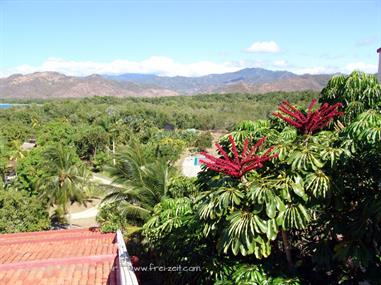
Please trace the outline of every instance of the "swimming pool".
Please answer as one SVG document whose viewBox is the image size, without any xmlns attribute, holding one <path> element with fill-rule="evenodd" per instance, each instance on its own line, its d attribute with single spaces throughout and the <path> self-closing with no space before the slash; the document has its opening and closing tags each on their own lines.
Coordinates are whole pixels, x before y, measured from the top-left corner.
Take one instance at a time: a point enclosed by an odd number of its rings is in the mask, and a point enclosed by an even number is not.
<svg viewBox="0 0 381 285">
<path fill-rule="evenodd" d="M 194 166 L 198 166 L 202 164 L 201 163 L 200 160 L 205 158 L 203 157 L 205 156 L 195 156 L 194 159 Z"/>
</svg>

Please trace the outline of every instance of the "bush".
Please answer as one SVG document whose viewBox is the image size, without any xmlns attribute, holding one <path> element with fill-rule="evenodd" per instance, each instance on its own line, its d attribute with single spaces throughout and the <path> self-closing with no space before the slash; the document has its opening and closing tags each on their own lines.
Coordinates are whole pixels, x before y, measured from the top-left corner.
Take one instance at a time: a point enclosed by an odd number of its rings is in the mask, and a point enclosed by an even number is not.
<svg viewBox="0 0 381 285">
<path fill-rule="evenodd" d="M 25 191 L 18 191 L 11 189 L 6 190 L 0 189 L 0 233 L 10 233 L 45 230 L 50 228 L 50 222 L 48 213 L 46 209 L 39 199 L 35 197 L 30 197 Z"/>
<path fill-rule="evenodd" d="M 95 156 L 92 162 L 93 162 L 93 167 L 94 171 L 99 172 L 103 171 L 105 166 L 108 164 L 109 160 L 109 159 L 108 155 L 104 152 L 98 152 Z"/>
<path fill-rule="evenodd" d="M 196 178 L 192 178 L 181 176 L 172 179 L 169 184 L 168 189 L 169 196 L 173 198 L 191 197 L 197 193 L 197 187 L 195 184 Z"/>
<path fill-rule="evenodd" d="M 97 222 L 100 224 L 100 228 L 103 233 L 116 232 L 117 229 L 124 229 L 124 226 L 128 225 L 127 224 L 127 220 L 119 212 L 115 211 L 116 204 L 111 203 L 110 204 L 106 204 L 101 207 L 99 212 L 96 218 Z"/>
<path fill-rule="evenodd" d="M 212 146 L 213 138 L 210 132 L 203 132 L 205 133 L 201 133 L 197 138 L 194 144 L 198 151 L 206 150 L 204 149 L 209 148 Z"/>
<path fill-rule="evenodd" d="M 185 148 L 186 144 L 183 140 L 170 138 L 165 138 L 161 140 L 160 140 L 157 146 L 156 151 L 156 156 L 158 157 L 162 157 L 174 161 L 178 159 Z"/>
</svg>

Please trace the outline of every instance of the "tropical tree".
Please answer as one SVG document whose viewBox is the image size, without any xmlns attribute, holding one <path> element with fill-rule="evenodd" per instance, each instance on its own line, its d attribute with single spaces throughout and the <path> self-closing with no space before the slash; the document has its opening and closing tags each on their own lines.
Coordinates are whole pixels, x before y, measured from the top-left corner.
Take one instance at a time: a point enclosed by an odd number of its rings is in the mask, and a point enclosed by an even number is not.
<svg viewBox="0 0 381 285">
<path fill-rule="evenodd" d="M 334 273 L 329 278 L 349 283 L 364 281 L 374 284 L 378 284 L 381 274 L 380 265 L 380 255 L 381 199 L 380 195 L 381 187 L 381 92 L 381 87 L 374 76 L 354 71 L 351 75 L 334 77 L 323 91 L 322 102 L 338 102 L 344 104 L 346 114 L 344 118 L 345 127 L 341 125 L 340 140 L 351 152 L 351 156 L 339 161 L 336 168 L 332 168 L 331 175 L 334 179 L 331 203 L 327 204 L 317 218 L 315 226 L 302 237 L 310 242 L 302 244 L 312 256 L 312 260 L 321 273 L 333 270 Z"/>
<path fill-rule="evenodd" d="M 155 151 L 155 155 L 160 158 L 167 159 L 172 161 L 176 161 L 184 150 L 186 146 L 186 142 L 183 141 L 183 140 L 171 138 L 167 137 L 168 138 L 164 138 L 157 142 Z"/>
<path fill-rule="evenodd" d="M 71 227 L 71 221 L 70 204 L 74 203 L 78 203 L 86 205 L 91 192 L 91 181 L 90 183 L 91 174 L 84 165 L 80 162 L 73 149 L 64 147 L 61 145 L 55 145 L 48 148 L 43 154 L 46 162 L 46 168 L 45 166 L 46 175 L 40 178 L 37 184 L 37 190 L 42 198 L 47 200 L 50 205 L 62 207 L 65 214 L 68 214 L 69 227 Z"/>
<path fill-rule="evenodd" d="M 198 177 L 198 183 L 202 191 L 193 207 L 186 207 L 187 202 L 181 201 L 182 208 L 174 201 L 162 202 L 157 206 L 152 219 L 146 223 L 143 234 L 161 252 L 166 252 L 177 243 L 181 245 L 181 240 L 175 238 L 179 231 L 198 245 L 191 245 L 201 254 L 214 256 L 216 260 L 214 268 L 206 257 L 197 256 L 206 271 L 215 276 L 210 279 L 203 275 L 198 283 L 203 284 L 207 280 L 221 284 L 300 284 L 302 279 L 304 284 L 355 284 L 362 282 L 378 285 L 381 274 L 380 253 L 381 235 L 381 140 L 380 87 L 372 75 L 367 75 L 356 72 L 349 76 L 341 76 L 341 81 L 334 77 L 323 92 L 320 107 L 314 99 L 306 110 L 286 102 L 282 103 L 269 121 L 243 122 L 236 127 L 229 136 L 223 137 L 217 147 L 219 153 L 217 157 L 206 154 L 205 169 Z M 362 108 L 356 111 L 352 103 L 363 99 Z M 192 230 L 183 225 L 193 225 L 193 221 L 199 221 L 199 227 Z M 184 256 L 185 251 L 177 251 L 172 259 Z M 300 275 L 300 280 L 286 277 L 291 273 Z M 206 252 L 201 245 L 218 250 Z"/>
<path fill-rule="evenodd" d="M 105 150 L 109 140 L 109 136 L 105 130 L 99 126 L 94 127 L 84 127 L 79 129 L 74 143 L 76 147 L 78 155 L 83 159 L 88 160 L 96 158 L 97 152 Z"/>
<path fill-rule="evenodd" d="M 132 224 L 140 225 L 149 218 L 153 210 L 154 206 L 160 202 L 162 198 L 166 196 L 168 191 L 168 186 L 172 177 L 176 176 L 176 171 L 173 165 L 168 161 L 151 157 L 147 155 L 140 143 L 132 141 L 129 145 L 125 147 L 117 157 L 116 165 L 110 169 L 111 175 L 115 178 L 114 182 L 120 187 L 114 187 L 104 199 L 102 203 L 113 203 L 116 207 L 115 211 L 120 211 L 122 215 L 128 218 Z"/>
<path fill-rule="evenodd" d="M 269 123 L 261 122 L 240 124 L 238 130 L 228 137 L 228 142 L 223 138 L 222 144 L 216 144 L 221 157 L 214 157 L 205 153 L 207 171 L 200 175 L 199 182 L 203 191 L 200 196 L 199 217 L 204 226 L 204 234 L 217 240 L 216 245 L 222 253 L 235 256 L 253 256 L 257 259 L 269 258 L 271 254 L 275 255 L 284 251 L 289 269 L 294 272 L 293 248 L 294 232 L 305 230 L 316 218 L 323 205 L 331 200 L 333 188 L 330 170 L 336 167 L 339 160 L 350 153 L 340 144 L 338 132 L 322 130 L 341 114 L 338 110 L 341 104 L 331 105 L 325 104 L 315 109 L 316 100 L 313 100 L 306 111 L 296 107 L 287 102 L 282 103 L 275 115 L 290 126 L 279 128 L 277 119 Z M 272 242 L 280 238 L 284 248 L 279 248 Z M 273 146 L 266 150 L 265 143 Z M 250 145 L 254 140 L 254 146 Z M 235 136 L 239 143 L 234 140 Z"/>
<path fill-rule="evenodd" d="M 5 191 L 0 184 L 0 233 L 9 233 L 31 231 L 37 231 L 49 229 L 50 225 L 49 215 L 43 202 L 35 196 L 30 196 L 29 193 L 8 187 Z"/>
<path fill-rule="evenodd" d="M 321 102 L 325 102 L 330 104 L 341 103 L 345 108 L 345 112 L 344 121 L 348 123 L 349 122 L 362 112 L 371 109 L 381 110 L 381 85 L 379 84 L 376 76 L 372 74 L 367 74 L 359 71 L 355 71 L 348 76 L 342 75 L 337 75 L 333 77 L 322 91 L 322 95 L 320 99 Z"/>
<path fill-rule="evenodd" d="M 111 118 L 107 118 L 101 121 L 101 125 L 110 135 L 109 137 L 111 146 L 107 147 L 111 150 L 113 158 L 112 160 L 114 167 L 116 164 L 116 157 L 115 159 L 116 151 L 116 146 L 119 144 L 123 144 L 127 143 L 131 136 L 132 135 L 130 130 L 129 129 L 125 127 L 123 120 L 119 119 L 116 118 L 118 117 L 112 116 Z"/>
<path fill-rule="evenodd" d="M 34 195 L 37 191 L 36 187 L 39 180 L 47 174 L 48 169 L 46 169 L 46 159 L 44 156 L 45 150 L 46 152 L 47 147 L 43 146 L 38 147 L 34 148 L 28 152 L 24 158 L 20 160 L 16 167 L 17 173 L 17 180 L 19 183 L 19 187 Z"/>
<path fill-rule="evenodd" d="M 18 162 L 24 158 L 25 158 L 25 152 L 22 148 L 22 144 L 21 141 L 17 140 L 12 140 L 10 143 L 10 159 L 14 164 L 14 168 L 17 176 L 17 166 Z"/>
</svg>

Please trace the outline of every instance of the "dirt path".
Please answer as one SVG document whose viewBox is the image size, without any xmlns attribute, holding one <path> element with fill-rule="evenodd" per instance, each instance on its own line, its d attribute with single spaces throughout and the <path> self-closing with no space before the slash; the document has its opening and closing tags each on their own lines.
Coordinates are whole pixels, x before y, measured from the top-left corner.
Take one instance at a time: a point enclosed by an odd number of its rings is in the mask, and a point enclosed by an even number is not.
<svg viewBox="0 0 381 285">
<path fill-rule="evenodd" d="M 97 225 L 96 218 L 100 205 L 101 199 L 95 199 L 86 206 L 81 206 L 74 204 L 71 207 L 71 219 L 73 226 L 78 227 L 86 227 L 93 226 Z M 195 157 L 199 158 L 202 156 L 198 153 L 191 153 L 187 150 L 175 164 L 180 168 L 183 175 L 190 177 L 195 177 L 201 169 L 199 164 L 195 165 Z M 94 173 L 91 181 L 101 185 L 111 185 L 114 187 L 119 187 L 123 188 L 124 186 L 120 184 L 113 183 L 113 180 L 109 177 L 102 175 L 98 173 Z M 211 132 L 213 139 L 213 143 L 218 142 L 219 138 L 227 133 L 227 131 L 215 130 Z M 215 153 L 215 149 L 214 144 L 211 148 L 206 150 L 207 152 L 211 153 Z"/>
<path fill-rule="evenodd" d="M 85 206 L 76 204 L 71 205 L 71 221 L 74 227 L 78 227 L 80 228 L 84 227 L 97 226 L 96 217 L 99 210 L 100 203 L 102 199 L 94 199 Z M 113 180 L 111 178 L 101 175 L 97 173 L 93 173 L 93 177 L 92 177 L 91 181 L 96 183 L 100 185 L 111 185 L 114 187 L 124 187 L 119 184 L 112 184 Z"/>
</svg>

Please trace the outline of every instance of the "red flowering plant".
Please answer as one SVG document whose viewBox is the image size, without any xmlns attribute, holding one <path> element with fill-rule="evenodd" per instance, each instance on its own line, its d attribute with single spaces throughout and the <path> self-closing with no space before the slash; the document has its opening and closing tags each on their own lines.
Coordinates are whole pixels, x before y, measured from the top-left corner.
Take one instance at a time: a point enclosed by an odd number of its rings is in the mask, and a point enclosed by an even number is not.
<svg viewBox="0 0 381 285">
<path fill-rule="evenodd" d="M 316 110 L 314 112 L 313 109 L 317 102 L 317 99 L 313 99 L 310 104 L 306 113 L 299 110 L 288 102 L 286 101 L 282 102 L 278 108 L 279 112 L 275 112 L 272 114 L 298 129 L 301 133 L 306 134 L 312 134 L 317 131 L 322 129 L 328 125 L 335 117 L 343 115 L 343 113 L 337 110 L 343 105 L 341 103 L 337 103 L 333 105 L 329 105 L 328 103 L 325 103 Z"/>
<path fill-rule="evenodd" d="M 221 145 L 217 143 L 215 144 L 219 152 L 222 156 L 220 157 L 216 157 L 205 152 L 200 153 L 205 156 L 205 159 L 201 159 L 200 162 L 210 169 L 220 173 L 223 173 L 232 177 L 240 178 L 250 171 L 256 169 L 263 167 L 264 162 L 268 161 L 273 158 L 277 157 L 277 154 L 270 154 L 273 152 L 274 146 L 270 147 L 261 154 L 257 154 L 258 150 L 263 144 L 266 140 L 266 137 L 264 137 L 258 141 L 255 145 L 249 148 L 249 140 L 246 138 L 244 142 L 243 149 L 241 154 L 239 154 L 236 143 L 232 135 L 229 135 L 229 140 L 231 144 L 231 150 L 233 157 L 231 158 L 226 152 Z"/>
</svg>

